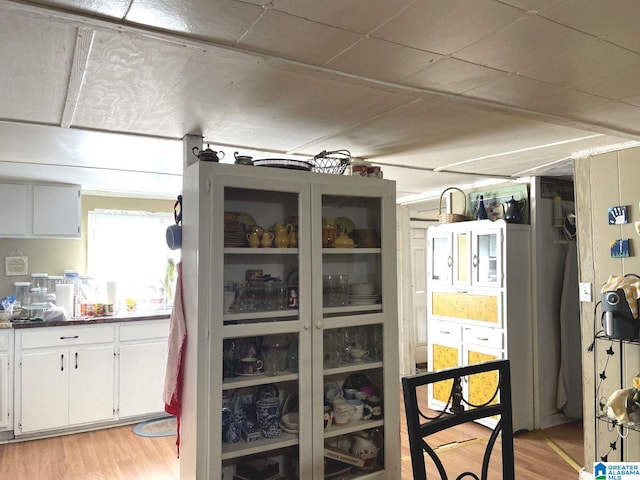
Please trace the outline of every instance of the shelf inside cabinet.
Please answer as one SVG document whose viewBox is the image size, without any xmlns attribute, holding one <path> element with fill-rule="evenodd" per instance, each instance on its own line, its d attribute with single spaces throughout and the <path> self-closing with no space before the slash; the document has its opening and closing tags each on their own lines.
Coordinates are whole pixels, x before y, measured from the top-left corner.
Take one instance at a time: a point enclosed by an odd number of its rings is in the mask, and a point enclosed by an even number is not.
<svg viewBox="0 0 640 480">
<path fill-rule="evenodd" d="M 226 378 L 223 381 L 222 390 L 230 390 L 240 388 L 256 386 L 271 383 L 293 381 L 298 380 L 299 376 L 297 373 L 283 372 L 284 373 L 273 376 L 264 373 L 253 376 L 242 376 Z"/>
<path fill-rule="evenodd" d="M 381 248 L 360 248 L 357 247 L 353 248 L 323 248 L 322 251 L 323 254 L 339 255 L 350 254 L 356 255 L 365 254 L 377 254 L 381 253 Z"/>
<path fill-rule="evenodd" d="M 348 363 L 344 362 L 338 366 L 334 367 L 324 368 L 324 374 L 327 375 L 341 374 L 346 373 L 357 372 L 379 368 L 382 368 L 384 362 L 380 361 L 373 361 L 369 362 L 353 363 Z"/>
<path fill-rule="evenodd" d="M 283 432 L 280 438 L 274 439 L 262 439 L 251 442 L 247 442 L 243 440 L 233 444 L 223 443 L 221 459 L 226 460 L 274 450 L 297 445 L 299 443 L 298 436 L 296 435 Z"/>
<path fill-rule="evenodd" d="M 383 418 L 379 420 L 362 420 L 350 421 L 344 425 L 336 425 L 334 424 L 328 427 L 324 431 L 324 439 L 343 435 L 383 426 L 384 424 Z"/>
<path fill-rule="evenodd" d="M 279 248 L 275 247 L 267 248 L 260 248 L 238 247 L 224 247 L 224 254 L 234 254 L 245 255 L 249 254 L 254 255 L 296 255 L 300 252 L 298 248 Z"/>
<path fill-rule="evenodd" d="M 382 303 L 374 303 L 376 304 L 357 305 L 353 305 L 334 307 L 323 307 L 323 315 L 337 315 L 345 313 L 368 312 L 378 311 L 382 311 Z"/>
<path fill-rule="evenodd" d="M 289 310 L 268 311 L 248 313 L 243 313 L 223 314 L 223 320 L 225 324 L 229 324 L 238 321 L 250 320 L 252 321 L 256 320 L 298 317 L 298 309 L 287 309 Z"/>
</svg>

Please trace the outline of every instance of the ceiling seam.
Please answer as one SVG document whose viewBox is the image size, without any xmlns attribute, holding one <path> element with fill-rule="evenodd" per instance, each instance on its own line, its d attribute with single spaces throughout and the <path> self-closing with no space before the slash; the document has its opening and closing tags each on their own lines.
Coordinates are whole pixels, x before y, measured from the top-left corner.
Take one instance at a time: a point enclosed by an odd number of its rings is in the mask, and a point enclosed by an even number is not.
<svg viewBox="0 0 640 480">
<path fill-rule="evenodd" d="M 0 3 L 0 10 L 15 10 L 48 17 L 55 15 L 58 20 L 86 25 L 89 20 L 96 22 L 93 26 L 107 30 L 141 35 L 158 40 L 200 50 L 206 53 L 208 47 L 278 62 L 305 69 L 318 71 L 384 88 L 389 88 L 417 95 L 424 95 L 447 99 L 471 106 L 487 108 L 511 114 L 515 114 L 568 127 L 587 130 L 614 136 L 626 137 L 634 140 L 640 138 L 640 133 L 617 128 L 613 129 L 605 125 L 592 123 L 556 114 L 545 113 L 475 97 L 470 97 L 454 93 L 399 84 L 348 73 L 322 66 L 284 58 L 210 40 L 195 39 L 164 30 L 139 26 L 124 22 L 57 9 L 10 0 Z"/>
<path fill-rule="evenodd" d="M 79 27 L 76 37 L 76 41 L 64 107 L 60 126 L 63 128 L 69 128 L 73 122 L 81 91 L 84 80 L 95 33 L 95 30 L 85 27 Z"/>
</svg>

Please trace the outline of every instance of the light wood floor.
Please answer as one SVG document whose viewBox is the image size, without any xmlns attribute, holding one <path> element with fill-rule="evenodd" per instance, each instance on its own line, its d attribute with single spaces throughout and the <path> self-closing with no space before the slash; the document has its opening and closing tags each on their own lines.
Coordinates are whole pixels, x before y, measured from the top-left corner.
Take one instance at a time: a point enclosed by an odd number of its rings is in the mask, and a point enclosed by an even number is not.
<svg viewBox="0 0 640 480">
<path fill-rule="evenodd" d="M 176 457 L 175 437 L 146 438 L 133 434 L 133 426 L 123 426 L 91 432 L 62 436 L 46 439 L 0 445 L 0 480 L 179 480 L 179 461 Z M 545 478 L 578 479 L 577 467 L 583 464 L 582 427 L 581 421 L 543 430 L 516 435 L 515 442 L 516 476 L 517 480 L 536 480 Z M 472 470 L 479 475 L 481 469 L 473 467 L 480 464 L 490 430 L 475 424 L 439 434 L 432 446 L 461 442 L 463 446 L 441 448 L 439 454 L 451 479 L 463 471 Z M 403 412 L 401 418 L 402 480 L 412 479 L 411 464 Z M 489 479 L 501 479 L 499 451 L 495 451 L 491 462 Z M 429 478 L 440 478 L 430 470 Z"/>
</svg>

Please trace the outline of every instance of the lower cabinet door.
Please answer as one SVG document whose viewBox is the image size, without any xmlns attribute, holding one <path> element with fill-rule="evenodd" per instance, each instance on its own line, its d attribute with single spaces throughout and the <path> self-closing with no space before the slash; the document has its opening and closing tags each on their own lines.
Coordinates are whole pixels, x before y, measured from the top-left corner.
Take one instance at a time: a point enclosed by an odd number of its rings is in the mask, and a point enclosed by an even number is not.
<svg viewBox="0 0 640 480">
<path fill-rule="evenodd" d="M 460 344 L 450 343 L 441 339 L 436 339 L 429 343 L 429 369 L 434 371 L 461 366 L 461 349 Z M 453 383 L 451 379 L 445 381 L 437 382 L 429 386 L 429 406 L 433 408 L 443 407 L 447 404 Z"/>
<path fill-rule="evenodd" d="M 73 425 L 99 421 L 112 420 L 114 416 L 115 360 L 113 344 L 108 346 L 80 347 L 70 351 L 69 366 L 69 424 Z"/>
<path fill-rule="evenodd" d="M 10 386 L 9 357 L 9 353 L 0 353 L 0 431 L 11 429 L 13 426 L 11 420 Z"/>
<path fill-rule="evenodd" d="M 120 418 L 160 412 L 164 411 L 164 404 L 162 398 L 165 376 L 167 353 L 167 340 L 159 342 L 121 345 L 119 352 L 119 414 Z"/>
<path fill-rule="evenodd" d="M 18 369 L 21 383 L 20 398 L 20 414 L 19 423 L 16 434 L 63 427 L 68 425 L 68 401 L 69 355 L 68 351 L 57 351 L 53 352 L 29 353 L 22 355 Z"/>
<path fill-rule="evenodd" d="M 470 405 L 470 408 L 487 404 L 494 404 L 500 401 L 497 391 L 499 383 L 498 371 L 493 372 L 486 372 L 468 376 L 465 396 Z M 504 358 L 503 351 L 499 349 L 480 347 L 482 346 L 464 346 L 464 361 L 465 365 L 477 364 L 496 360 Z M 497 423 L 499 416 L 477 420 L 479 423 L 493 428 Z"/>
</svg>

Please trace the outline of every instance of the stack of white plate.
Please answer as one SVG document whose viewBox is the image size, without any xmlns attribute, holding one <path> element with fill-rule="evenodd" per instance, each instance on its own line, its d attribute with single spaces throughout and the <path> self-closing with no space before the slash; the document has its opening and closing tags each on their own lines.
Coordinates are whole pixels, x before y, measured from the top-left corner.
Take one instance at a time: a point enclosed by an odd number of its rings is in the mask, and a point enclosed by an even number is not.
<svg viewBox="0 0 640 480">
<path fill-rule="evenodd" d="M 378 303 L 380 300 L 380 295 L 374 293 L 374 285 L 371 283 L 355 283 L 350 285 L 349 304 L 354 305 L 365 305 Z"/>
<path fill-rule="evenodd" d="M 353 295 L 372 295 L 374 292 L 374 285 L 371 283 L 351 283 L 350 286 L 350 293 Z"/>
</svg>

